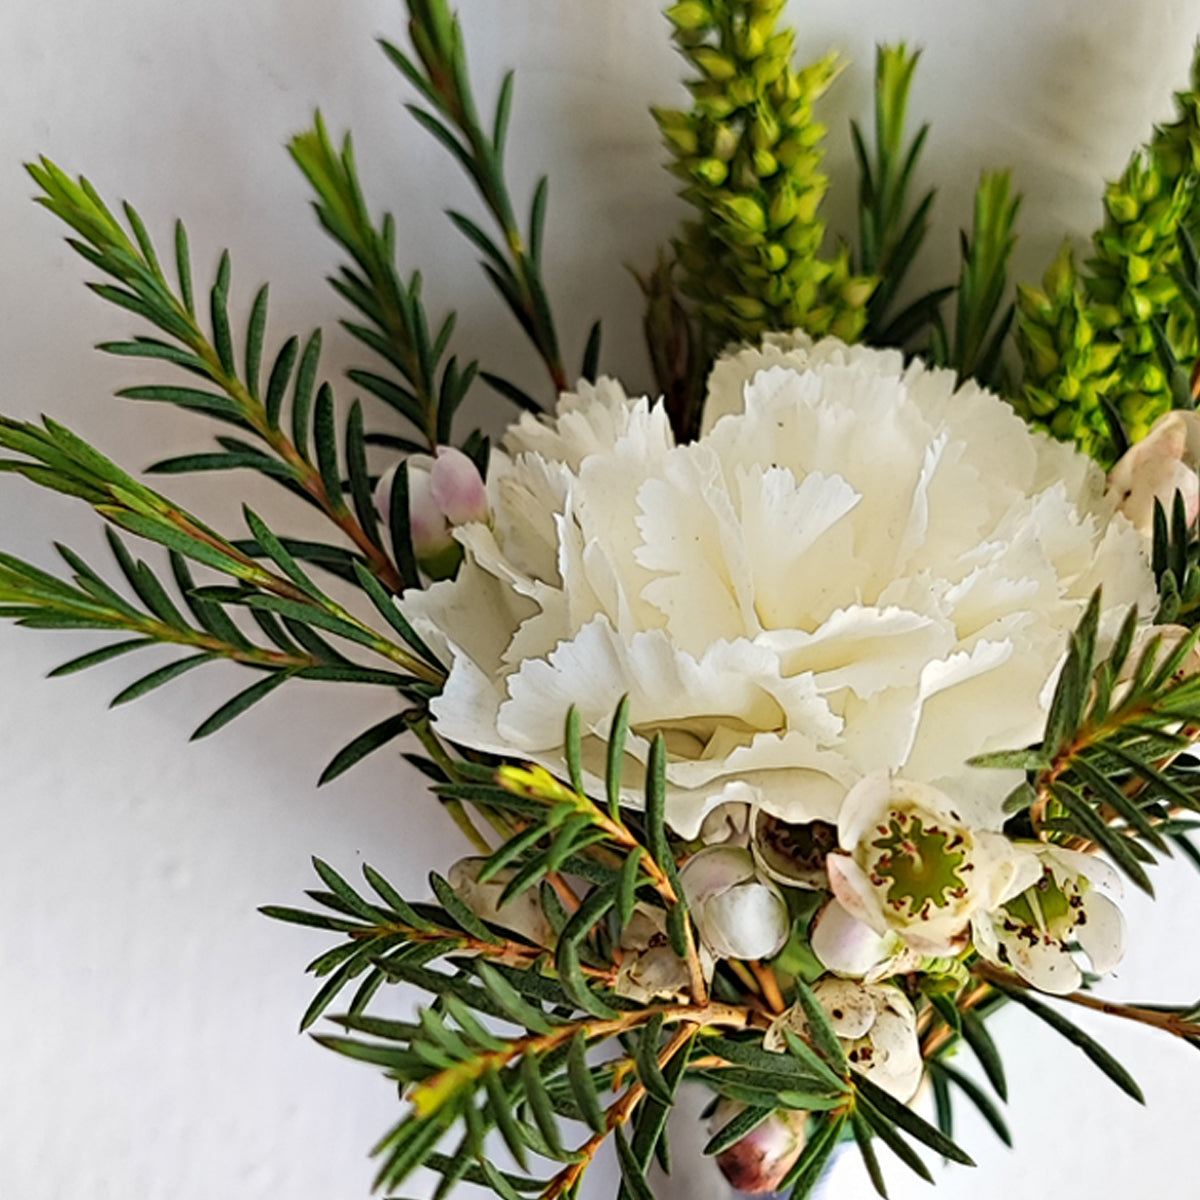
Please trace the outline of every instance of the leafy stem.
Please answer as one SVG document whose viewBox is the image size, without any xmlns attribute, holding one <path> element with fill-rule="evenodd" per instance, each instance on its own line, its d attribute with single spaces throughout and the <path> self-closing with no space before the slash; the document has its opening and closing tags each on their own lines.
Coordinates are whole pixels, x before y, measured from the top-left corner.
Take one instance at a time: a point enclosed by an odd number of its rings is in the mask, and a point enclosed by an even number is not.
<svg viewBox="0 0 1200 1200">
<path fill-rule="evenodd" d="M 527 235 L 521 231 L 504 173 L 504 149 L 512 98 L 513 76 L 509 72 L 501 86 L 491 130 L 484 129 L 470 85 L 461 28 L 444 0 L 407 0 L 410 39 L 416 59 L 384 40 L 383 50 L 434 111 L 410 104 L 409 112 L 450 152 L 467 173 L 502 234 L 502 247 L 463 214 L 451 212 L 451 219 L 484 256 L 484 270 L 516 316 L 542 358 L 556 393 L 567 390 L 570 382 L 563 360 L 541 273 L 541 257 L 548 184 L 543 176 L 535 189 Z"/>
<path fill-rule="evenodd" d="M 259 391 L 259 376 L 267 312 L 267 288 L 260 289 L 254 302 L 245 349 L 245 378 L 237 368 L 229 322 L 230 260 L 223 253 L 210 299 L 213 337 L 205 334 L 197 318 L 188 241 L 182 222 L 175 225 L 175 245 L 178 291 L 167 279 L 141 218 L 129 204 L 124 209 L 133 237 L 128 234 L 85 178 L 76 182 L 45 158 L 27 168 L 44 193 L 37 199 L 81 236 L 70 243 L 83 257 L 118 283 L 90 285 L 101 297 L 148 320 L 170 338 L 169 342 L 148 338 L 106 344 L 101 348 L 116 354 L 168 362 L 215 384 L 219 393 L 194 388 L 151 386 L 124 389 L 124 397 L 172 403 L 229 422 L 255 435 L 273 451 L 274 459 L 239 441 L 221 461 L 204 466 L 250 466 L 286 484 L 317 506 L 355 545 L 380 581 L 396 594 L 405 583 L 373 533 L 374 516 L 357 503 L 352 511 L 342 494 L 333 429 L 333 397 L 327 386 L 320 387 L 315 402 L 317 454 L 314 462 L 296 442 L 306 436 L 321 340 L 314 334 L 301 356 L 297 339 L 291 339 L 276 358 L 265 395 Z M 294 437 L 284 432 L 279 420 L 285 389 L 295 370 Z M 170 459 L 158 469 L 196 469 L 196 463 Z"/>
<path fill-rule="evenodd" d="M 1076 1006 L 1150 1027 L 1188 1041 L 1200 1043 L 1200 1022 L 1197 1018 L 1197 1006 L 1178 1008 L 1159 1006 L 1142 1006 L 1111 1001 L 1082 992 L 1073 992 L 1055 998 Z M 1018 977 L 980 961 L 972 967 L 972 973 L 979 978 L 1006 990 L 1015 988 L 1025 991 L 1032 991 Z"/>
</svg>

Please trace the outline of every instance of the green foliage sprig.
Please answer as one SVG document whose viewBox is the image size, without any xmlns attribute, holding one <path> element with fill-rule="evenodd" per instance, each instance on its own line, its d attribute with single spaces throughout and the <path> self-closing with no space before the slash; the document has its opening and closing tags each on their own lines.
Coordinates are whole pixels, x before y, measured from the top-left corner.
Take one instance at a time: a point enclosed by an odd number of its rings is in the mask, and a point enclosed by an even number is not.
<svg viewBox="0 0 1200 1200">
<path fill-rule="evenodd" d="M 543 176 L 535 187 L 526 230 L 519 224 L 505 175 L 504 153 L 513 96 L 513 76 L 510 71 L 502 83 L 489 129 L 481 121 L 470 83 L 461 28 L 445 0 L 407 0 L 412 56 L 385 39 L 381 43 L 385 52 L 430 107 L 408 104 L 409 111 L 450 153 L 468 174 L 501 235 L 498 243 L 473 220 L 457 210 L 448 213 L 456 226 L 483 255 L 483 269 L 535 346 L 549 374 L 555 393 L 567 390 L 573 381 L 563 362 L 558 336 L 542 276 L 542 260 L 549 181 Z M 537 408 L 538 404 L 506 380 L 485 374 L 487 380 L 520 405 Z M 599 339 L 599 323 L 594 326 L 585 352 L 583 375 L 593 374 Z"/>
<path fill-rule="evenodd" d="M 909 270 L 926 239 L 936 191 L 930 189 L 912 206 L 908 197 L 930 126 L 924 123 L 910 141 L 906 141 L 906 116 L 910 90 L 920 54 L 902 45 L 877 47 L 874 82 L 875 112 L 873 153 L 868 152 L 866 140 L 857 120 L 850 123 L 859 176 L 859 253 L 856 267 L 860 275 L 880 280 L 869 302 L 864 341 L 875 346 L 905 346 L 919 338 L 936 317 L 939 306 L 954 290 L 944 286 L 916 298 L 895 315 L 891 311 Z"/>
<path fill-rule="evenodd" d="M 931 343 L 931 359 L 936 363 L 956 368 L 960 382 L 973 378 L 982 385 L 1003 394 L 1008 390 L 1002 357 L 1014 315 L 1014 306 L 1007 301 L 1008 266 L 1015 244 L 1014 229 L 1021 197 L 1012 193 L 1010 172 L 984 172 L 976 191 L 971 235 L 961 233 L 961 266 L 955 294 L 955 319 L 950 333 L 939 320 L 935 321 Z"/>
<path fill-rule="evenodd" d="M 1073 849 L 1102 850 L 1135 885 L 1153 895 L 1146 866 L 1170 851 L 1170 842 L 1187 841 L 1187 832 L 1178 825 L 1179 814 L 1200 812 L 1194 769 L 1180 754 L 1191 744 L 1200 725 L 1200 677 L 1181 670 L 1200 641 L 1200 630 L 1166 648 L 1158 637 L 1135 656 L 1136 609 L 1128 615 L 1109 654 L 1100 658 L 1097 649 L 1100 606 L 1097 594 L 1073 638 L 1051 705 L 1042 742 L 1026 750 L 991 754 L 972 760 L 977 766 L 1025 769 L 1027 781 L 1009 798 L 1011 832 L 1038 835 Z"/>
<path fill-rule="evenodd" d="M 446 358 L 455 323 L 454 313 L 447 315 L 433 334 L 424 306 L 419 273 L 404 283 L 396 268 L 395 221 L 388 212 L 378 227 L 371 218 L 360 183 L 351 139 L 348 134 L 339 153 L 335 148 L 319 113 L 312 129 L 292 139 L 288 149 L 317 194 L 313 206 L 323 227 L 352 259 L 330 283 L 356 309 L 367 324 L 355 321 L 342 322 L 347 330 L 388 364 L 389 374 L 353 368 L 348 377 L 394 409 L 413 426 L 419 442 L 385 439 L 391 449 L 432 451 L 453 442 L 453 419 L 479 369 L 475 361 L 460 369 L 456 357 Z"/>
<path fill-rule="evenodd" d="M 394 593 L 406 583 L 388 553 L 372 501 L 361 405 L 352 405 L 345 420 L 344 445 L 339 451 L 336 408 L 332 387 L 318 381 L 321 335 L 316 331 L 303 342 L 294 336 L 286 340 L 263 377 L 268 294 L 265 286 L 256 293 L 246 333 L 241 367 L 236 356 L 229 311 L 231 269 L 228 254 L 223 254 L 209 298 L 211 335 L 202 328 L 197 312 L 188 239 L 182 222 L 175 229 L 176 286 L 167 278 L 144 224 L 132 205 L 124 207 L 132 238 L 85 179 L 75 182 L 47 159 L 28 168 L 43 192 L 38 200 L 80 235 L 69 242 L 80 255 L 116 282 L 89 285 L 98 296 L 145 319 L 167 338 L 141 336 L 100 346 L 111 354 L 160 361 L 203 380 L 209 386 L 143 385 L 124 389 L 119 395 L 132 399 L 169 404 L 225 422 L 255 441 L 223 437 L 220 452 L 171 458 L 150 468 L 162 473 L 251 468 L 314 505 L 343 532 L 379 580 Z M 284 412 L 290 397 L 290 428 L 284 428 Z M 343 468 L 349 483 L 343 488 Z"/>
<path fill-rule="evenodd" d="M 1133 441 L 1143 437 L 1155 419 L 1174 404 L 1171 378 L 1159 360 L 1156 326 L 1177 360 L 1191 365 L 1200 351 L 1195 314 L 1180 290 L 1175 272 L 1180 262 L 1179 234 L 1182 230 L 1195 237 L 1200 229 L 1200 54 L 1193 63 L 1191 87 L 1176 94 L 1177 120 L 1157 128 L 1147 146 L 1135 154 L 1119 179 L 1109 185 L 1104 195 L 1105 220 L 1092 239 L 1093 255 L 1081 269 L 1066 246 L 1048 271 L 1042 287 L 1020 289 L 1018 335 L 1026 370 L 1021 402 L 1023 414 L 1061 438 L 1070 438 L 1107 466 L 1119 453 L 1109 414 L 1114 413 Z"/>
<path fill-rule="evenodd" d="M 669 933 L 681 957 L 696 960 L 695 937 L 675 874 L 680 849 L 664 825 L 665 753 L 661 737 L 653 745 L 641 811 L 623 808 L 625 706 L 614 715 L 604 800 L 593 799 L 581 788 L 580 725 L 573 711 L 567 718 L 568 784 L 537 768 L 502 766 L 498 769 L 446 760 L 426 763 L 442 797 L 473 806 L 508 836 L 486 858 L 477 879 L 484 883 L 507 871 L 506 899 L 536 887 L 555 931 L 549 945 L 537 945 L 472 911 L 442 876 L 430 876 L 436 903 L 407 901 L 372 868 L 363 868 L 370 891 L 359 891 L 324 863 L 315 863 L 325 889 L 308 893 L 323 911 L 268 907 L 268 916 L 338 934 L 339 940 L 308 967 L 324 981 L 302 1021 L 306 1028 L 353 982 L 356 986 L 346 1014 L 334 1018 L 343 1032 L 318 1039 L 331 1050 L 380 1067 L 403 1087 L 408 1108 L 403 1118 L 378 1144 L 380 1188 L 395 1188 L 422 1166 L 438 1175 L 437 1196 L 466 1181 L 506 1197 L 574 1197 L 586 1170 L 606 1141 L 614 1143 L 622 1176 L 621 1195 L 638 1200 L 652 1197 L 646 1173 L 654 1160 L 666 1161 L 665 1122 L 679 1084 L 688 1077 L 745 1106 L 742 1115 L 711 1138 L 705 1152 L 716 1154 L 779 1110 L 809 1113 L 808 1143 L 783 1184 L 799 1200 L 812 1193 L 842 1133 L 852 1131 L 881 1195 L 886 1193 L 873 1142 L 878 1137 L 924 1178 L 931 1177 L 909 1139 L 962 1163 L 972 1161 L 950 1139 L 853 1070 L 825 1012 L 800 978 L 788 990 L 806 1014 L 810 1037 L 787 1032 L 782 1052 L 763 1050 L 761 1038 L 771 1016 L 756 1004 L 715 999 L 694 971 L 689 996 L 676 1002 L 636 1003 L 615 990 L 617 936 L 639 902 L 666 906 Z M 432 996 L 411 1022 L 380 1018 L 367 1012 L 382 987 L 400 982 Z M 494 1129 L 506 1146 L 517 1172 L 501 1171 L 484 1139 Z M 564 1121 L 583 1121 L 587 1138 L 574 1145 Z M 549 1175 L 534 1169 L 535 1158 L 551 1163 Z"/>
</svg>

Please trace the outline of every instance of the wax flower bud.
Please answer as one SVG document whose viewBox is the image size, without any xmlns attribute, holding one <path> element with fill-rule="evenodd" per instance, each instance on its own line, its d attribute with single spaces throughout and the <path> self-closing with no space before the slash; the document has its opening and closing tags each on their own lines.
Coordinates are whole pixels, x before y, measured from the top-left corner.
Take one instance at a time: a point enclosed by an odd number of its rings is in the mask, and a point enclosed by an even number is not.
<svg viewBox="0 0 1200 1200">
<path fill-rule="evenodd" d="M 796 1110 L 780 1110 L 770 1116 L 749 1133 L 716 1157 L 718 1166 L 732 1187 L 741 1193 L 758 1194 L 776 1192 L 804 1149 L 807 1112 Z M 716 1134 L 746 1108 L 742 1103 L 722 1097 L 710 1119 L 710 1133 Z"/>
<path fill-rule="evenodd" d="M 410 527 L 414 554 L 421 569 L 433 580 L 447 578 L 455 574 L 463 552 L 451 534 L 454 527 L 489 520 L 489 509 L 485 484 L 474 462 L 463 452 L 451 446 L 438 446 L 436 456 L 414 455 L 390 468 L 380 479 L 375 492 L 375 506 L 385 521 L 390 519 L 391 497 L 396 471 L 403 466 L 407 471 Z"/>
<path fill-rule="evenodd" d="M 1155 502 L 1161 503 L 1169 519 L 1177 492 L 1182 496 L 1187 523 L 1191 525 L 1200 513 L 1200 480 L 1196 474 L 1200 463 L 1200 413 L 1172 410 L 1159 417 L 1145 437 L 1130 448 L 1114 466 L 1108 477 L 1108 491 L 1115 499 L 1119 509 L 1141 533 L 1152 537 Z"/>
<path fill-rule="evenodd" d="M 718 845 L 702 850 L 685 863 L 680 872 L 680 881 L 703 945 L 716 958 L 756 959 L 770 957 L 783 948 L 790 931 L 790 919 L 785 901 L 777 888 L 760 877 L 753 857 L 749 850 L 727 845 Z"/>
</svg>

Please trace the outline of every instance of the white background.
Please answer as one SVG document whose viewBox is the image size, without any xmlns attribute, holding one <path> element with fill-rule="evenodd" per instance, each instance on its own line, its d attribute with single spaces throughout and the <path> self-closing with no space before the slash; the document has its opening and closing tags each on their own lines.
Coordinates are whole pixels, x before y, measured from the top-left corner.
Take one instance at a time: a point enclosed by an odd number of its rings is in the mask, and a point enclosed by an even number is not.
<svg viewBox="0 0 1200 1200">
<path fill-rule="evenodd" d="M 311 987 L 300 971 L 322 937 L 266 922 L 255 905 L 299 900 L 314 851 L 349 873 L 368 860 L 410 892 L 461 852 L 456 833 L 389 752 L 318 793 L 313 782 L 330 754 L 381 714 L 378 698 L 296 684 L 206 743 L 187 745 L 189 731 L 245 681 L 234 668 L 211 667 L 131 707 L 107 712 L 105 702 L 138 672 L 133 659 L 50 684 L 45 672 L 95 641 L 2 628 L 0 691 L 0 1196 L 17 1200 L 332 1200 L 369 1194 L 368 1146 L 397 1112 L 393 1091 L 369 1069 L 340 1060 L 294 1034 Z M 201 279 L 224 244 L 233 249 L 239 312 L 261 280 L 274 282 L 271 343 L 322 323 L 332 338 L 326 368 L 336 378 L 350 348 L 334 329 L 340 304 L 321 281 L 337 261 L 307 209 L 305 187 L 280 146 L 321 104 L 333 129 L 353 127 L 370 196 L 397 214 L 404 265 L 423 269 L 432 310 L 460 309 L 459 350 L 540 387 L 532 358 L 439 212 L 447 203 L 475 210 L 464 183 L 401 110 L 409 91 L 372 43 L 373 35 L 404 36 L 395 0 L 210 0 L 199 6 L 143 0 L 5 0 L 0 22 L 0 407 L 18 417 L 51 412 L 132 467 L 206 445 L 211 431 L 180 415 L 110 398 L 114 390 L 147 376 L 88 347 L 136 328 L 84 291 L 85 267 L 64 245 L 54 219 L 35 208 L 21 162 L 41 152 L 91 177 L 110 199 L 133 199 L 161 238 L 177 214 L 188 218 Z M 1183 81 L 1200 19 L 1200 0 L 822 0 L 804 6 L 800 45 L 810 57 L 835 44 L 852 59 L 829 101 L 832 227 L 848 232 L 848 115 L 866 115 L 873 40 L 904 37 L 925 47 L 913 106 L 936 121 L 922 180 L 939 185 L 938 229 L 922 271 L 930 282 L 947 276 L 979 167 L 1011 165 L 1026 196 L 1017 274 L 1036 279 L 1064 233 L 1082 239 L 1097 221 L 1099 192 Z M 679 101 L 679 72 L 654 0 L 462 0 L 478 92 L 488 107 L 503 66 L 519 68 L 511 159 L 516 195 L 526 198 L 540 169 L 552 174 L 547 276 L 571 362 L 594 315 L 606 318 L 604 366 L 641 388 L 648 375 L 638 340 L 638 297 L 621 263 L 647 264 L 679 215 L 645 106 Z M 1150 1108 L 1140 1110 L 1031 1019 L 1014 1012 L 996 1023 L 1011 1074 L 1016 1155 L 969 1119 L 961 1131 L 982 1169 L 944 1171 L 940 1196 L 1185 1197 L 1200 1077 L 1197 1055 L 1142 1031 L 1096 1025 L 1145 1085 Z M 1107 992 L 1122 997 L 1184 1001 L 1200 994 L 1196 877 L 1175 865 L 1160 872 L 1158 907 L 1130 900 L 1130 954 Z M 0 486 L 1 547 L 49 567 L 56 537 L 103 563 L 97 523 L 77 507 L 6 479 Z M 304 514 L 247 480 L 173 482 L 172 493 L 234 533 L 244 484 L 254 505 L 298 533 Z M 925 1194 L 896 1166 L 893 1196 Z"/>
</svg>

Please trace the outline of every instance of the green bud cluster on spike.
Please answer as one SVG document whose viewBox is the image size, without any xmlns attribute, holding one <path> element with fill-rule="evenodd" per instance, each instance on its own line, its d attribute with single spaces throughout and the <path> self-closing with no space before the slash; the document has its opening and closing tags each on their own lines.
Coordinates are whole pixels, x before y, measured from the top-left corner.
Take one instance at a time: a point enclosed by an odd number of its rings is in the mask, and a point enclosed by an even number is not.
<svg viewBox="0 0 1200 1200">
<path fill-rule="evenodd" d="M 1111 464 L 1119 449 L 1105 406 L 1133 441 L 1143 437 L 1156 418 L 1172 406 L 1171 384 L 1156 347 L 1154 325 L 1157 321 L 1178 361 L 1190 364 L 1200 352 L 1196 320 L 1170 273 L 1179 260 L 1178 232 L 1181 227 L 1194 234 L 1200 227 L 1200 52 L 1193 66 L 1191 88 L 1176 95 L 1178 120 L 1156 129 L 1149 144 L 1134 155 L 1121 177 L 1105 189 L 1105 222 L 1093 237 L 1094 254 L 1080 270 L 1065 247 L 1048 271 L 1042 289 L 1021 288 L 1018 305 L 1018 339 L 1025 364 L 1025 388 L 1017 404 L 1025 416 L 1062 439 L 1072 439 L 1105 465 Z"/>
<path fill-rule="evenodd" d="M 698 218 L 686 223 L 676 245 L 682 293 L 695 302 L 703 322 L 718 340 L 756 337 L 771 329 L 802 327 L 815 336 L 831 334 L 853 341 L 862 333 L 875 280 L 854 274 L 849 248 L 842 244 L 830 258 L 821 256 L 826 227 L 817 214 L 829 181 L 821 168 L 823 127 L 813 119 L 813 105 L 839 72 L 838 58 L 831 54 L 802 69 L 793 69 L 794 32 L 777 27 L 786 0 L 683 0 L 667 10 L 676 45 L 697 73 L 688 85 L 693 99 L 692 111 L 656 110 L 655 116 L 673 160 L 670 169 L 685 183 L 681 195 L 697 209 Z"/>
</svg>

